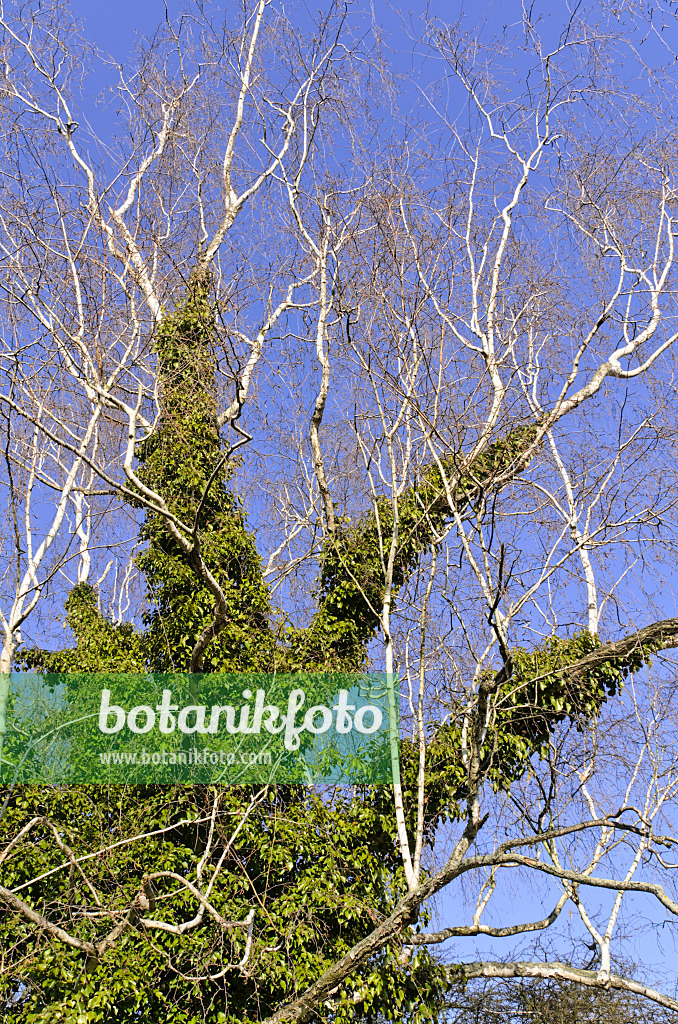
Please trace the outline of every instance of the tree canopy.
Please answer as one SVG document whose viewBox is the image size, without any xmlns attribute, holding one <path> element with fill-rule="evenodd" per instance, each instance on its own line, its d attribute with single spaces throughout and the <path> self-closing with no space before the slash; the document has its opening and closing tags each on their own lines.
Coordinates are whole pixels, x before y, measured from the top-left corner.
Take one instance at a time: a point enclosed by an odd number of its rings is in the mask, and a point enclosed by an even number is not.
<svg viewBox="0 0 678 1024">
<path fill-rule="evenodd" d="M 671 652 L 678 644 L 670 587 L 675 513 L 675 125 L 670 59 L 647 48 L 646 14 L 594 3 L 563 18 L 515 7 L 512 25 L 447 24 L 430 13 L 387 36 L 361 10 L 331 5 L 314 19 L 261 0 L 226 15 L 198 3 L 140 43 L 134 65 L 116 64 L 115 127 L 92 128 L 79 74 L 97 54 L 61 5 L 0 12 L 5 65 L 0 233 L 3 317 L 0 403 L 5 419 L 6 570 L 0 674 L 2 1019 L 31 1022 L 157 1021 L 187 1024 L 290 1021 L 483 1020 L 498 1012 L 537 1019 L 624 1012 L 642 996 L 670 1016 L 678 1005 L 641 966 L 632 977 L 614 971 L 614 939 L 631 899 L 678 918 L 672 887 L 675 703 Z M 294 673 L 381 671 L 399 686 L 399 772 L 390 786 L 16 786 L 5 746 L 12 669 L 40 673 Z M 564 907 L 597 954 L 588 964 L 566 953 Z M 424 75 L 416 103 L 407 73 L 388 56 L 405 38 Z M 513 981 L 507 997 L 472 1000 L 476 979 Z M 546 932 L 563 951 L 550 960 L 532 938 Z M 662 32 L 670 55 L 676 27 L 667 13 Z M 509 903 L 511 884 L 531 895 Z"/>
</svg>

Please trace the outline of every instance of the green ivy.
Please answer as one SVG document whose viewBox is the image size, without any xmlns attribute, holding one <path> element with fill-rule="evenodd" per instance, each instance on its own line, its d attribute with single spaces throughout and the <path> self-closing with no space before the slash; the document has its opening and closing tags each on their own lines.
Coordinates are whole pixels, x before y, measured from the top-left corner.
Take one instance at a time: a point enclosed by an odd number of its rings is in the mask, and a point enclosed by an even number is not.
<svg viewBox="0 0 678 1024">
<path fill-rule="evenodd" d="M 379 498 L 374 510 L 351 526 L 339 526 L 335 534 L 326 540 L 318 586 L 318 609 L 308 629 L 291 633 L 290 642 L 293 668 L 318 667 L 332 664 L 347 670 L 359 668 L 365 660 L 367 646 L 379 628 L 378 611 L 382 604 L 384 584 L 384 550 L 388 553 L 394 526 L 393 504 L 386 498 Z M 495 479 L 515 465 L 536 437 L 536 426 L 521 426 L 504 439 L 492 442 L 467 472 L 460 472 L 458 457 L 453 455 L 428 469 L 421 480 L 398 499 L 398 546 L 393 571 L 392 591 L 395 598 L 436 536 L 443 532 L 450 515 L 449 499 L 441 471 L 449 481 L 459 478 L 450 496 L 460 511 L 483 490 L 492 487 Z"/>
<path fill-rule="evenodd" d="M 217 422 L 215 370 L 213 347 L 215 316 L 209 297 L 209 280 L 194 280 L 189 284 L 187 297 L 158 327 L 156 342 L 160 396 L 160 418 L 158 428 L 137 452 L 139 477 L 146 486 L 161 494 L 169 510 L 188 526 L 197 519 L 203 558 L 225 593 L 228 613 L 226 626 L 206 650 L 203 671 L 268 671 L 275 665 L 275 640 L 269 625 L 271 612 L 270 595 L 262 576 L 261 561 L 239 500 L 227 487 L 230 468 L 223 460 L 222 442 Z M 146 617 L 143 642 L 149 667 L 156 671 L 187 670 L 195 641 L 212 617 L 214 598 L 209 590 L 198 582 L 183 551 L 169 533 L 164 516 L 147 511 L 140 538 L 149 545 L 137 562 L 147 581 L 152 610 Z"/>
<path fill-rule="evenodd" d="M 98 672 L 104 666 L 108 671 L 123 672 L 139 672 L 145 670 L 146 660 L 142 638 L 130 623 L 116 625 L 108 621 L 97 608 L 97 594 L 89 583 L 80 583 L 75 586 L 66 599 L 65 605 L 67 622 L 76 640 L 76 646 L 55 652 L 39 650 L 26 650 L 21 657 L 21 666 L 26 669 L 38 668 L 48 672 L 63 673 L 76 671 L 85 672 Z"/>
<path fill-rule="evenodd" d="M 301 787 L 276 787 L 245 822 L 231 851 L 237 867 L 222 873 L 210 899 L 227 918 L 243 919 L 251 905 L 257 907 L 253 973 L 232 971 L 216 981 L 192 982 L 195 973 L 217 973 L 220 963 L 238 959 L 238 939 L 225 938 L 209 921 L 180 938 L 158 931 L 149 936 L 129 931 L 122 943 L 96 961 L 49 939 L 11 913 L 0 920 L 5 967 L 0 983 L 0 1020 L 21 1024 L 162 1021 L 172 1024 L 246 1024 L 269 1014 L 306 987 L 389 913 L 406 889 L 395 834 L 393 794 L 387 786 L 316 795 Z M 385 497 L 354 524 L 342 524 L 325 542 L 317 584 L 317 610 L 308 629 L 275 630 L 271 597 L 241 501 L 229 486 L 230 472 L 218 426 L 213 342 L 216 323 L 208 279 L 192 279 L 182 300 L 160 325 L 155 338 L 161 411 L 157 428 L 137 449 L 137 472 L 143 484 L 162 495 L 170 511 L 189 527 L 197 519 L 204 560 L 227 596 L 227 625 L 205 650 L 204 671 L 360 669 L 378 628 L 383 589 L 381 537 L 390 545 L 394 508 Z M 144 873 L 162 869 L 190 875 L 205 849 L 208 829 L 179 822 L 204 816 L 212 796 L 207 787 L 78 787 L 61 790 L 26 788 L 13 795 L 0 828 L 0 843 L 6 843 L 35 814 L 49 817 L 78 856 L 134 835 L 172 826 L 158 838 L 121 846 L 88 865 L 88 872 L 115 912 L 131 905 Z M 140 536 L 144 549 L 137 563 L 147 583 L 149 606 L 141 629 L 109 622 L 98 610 L 95 589 L 80 583 L 67 597 L 66 614 L 76 645 L 57 652 L 24 651 L 22 666 L 55 672 L 187 670 L 196 639 L 213 619 L 214 597 L 196 576 L 161 515 L 146 510 Z M 571 638 L 551 638 L 534 650 L 513 649 L 493 697 L 483 768 L 495 789 L 506 788 L 523 774 L 558 722 L 568 719 L 581 727 L 649 656 L 648 650 L 598 668 L 571 685 L 562 669 L 596 647 L 598 639 L 582 632 Z M 537 428 L 522 425 L 490 445 L 469 467 L 459 455 L 428 469 L 398 500 L 398 543 L 393 582 L 394 599 L 448 520 L 451 508 L 441 472 L 453 483 L 452 499 L 460 510 L 524 466 Z M 425 949 L 408 959 L 397 946 L 388 946 L 363 967 L 316 1017 L 337 1022 L 403 1020 L 416 1024 L 438 1020 L 444 1007 L 445 974 Z M 432 846 L 441 821 L 460 816 L 468 779 L 460 755 L 460 722 L 434 727 L 427 753 L 425 839 Z M 22 891 L 31 905 L 66 916 L 72 933 L 95 939 L 111 926 L 81 912 L 92 901 L 80 878 L 58 870 Z M 38 829 L 4 868 L 3 883 L 13 888 L 60 865 L 64 858 L 49 836 Z M 410 833 L 415 827 L 418 751 L 411 742 L 401 742 L 402 777 Z M 231 787 L 220 791 L 222 814 L 238 822 L 251 793 Z M 176 897 L 163 910 L 176 922 L 190 918 L 196 909 L 188 896 Z"/>
</svg>

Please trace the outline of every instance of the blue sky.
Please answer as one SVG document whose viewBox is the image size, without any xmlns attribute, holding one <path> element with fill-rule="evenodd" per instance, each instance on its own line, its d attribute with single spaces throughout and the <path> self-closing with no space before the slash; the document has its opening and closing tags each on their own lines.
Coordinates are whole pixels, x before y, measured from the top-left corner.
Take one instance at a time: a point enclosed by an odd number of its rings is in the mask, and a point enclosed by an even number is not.
<svg viewBox="0 0 678 1024">
<path fill-rule="evenodd" d="M 93 3 L 89 0 L 72 0 L 71 9 L 78 18 L 83 20 L 86 35 L 106 51 L 118 59 L 124 58 L 134 44 L 137 34 L 145 35 L 150 33 L 165 16 L 166 4 L 160 0 L 118 0 L 114 3 Z M 169 0 L 168 7 L 170 14 L 179 8 L 179 4 L 174 0 Z"/>
<path fill-rule="evenodd" d="M 165 16 L 166 6 L 162 0 L 119 0 L 115 3 L 93 3 L 89 0 L 73 0 L 71 6 L 76 16 L 82 19 L 86 35 L 102 49 L 121 62 L 129 55 L 137 37 L 150 34 Z M 512 923 L 539 914 L 541 908 L 530 905 L 530 894 L 523 893 L 519 901 L 512 893 L 497 898 L 497 903 L 506 919 Z M 479 20 L 487 17 L 500 30 L 516 6 L 515 0 L 495 0 L 495 2 L 479 4 L 476 9 Z M 638 954 L 647 964 L 661 961 L 663 955 L 648 935 L 637 947 Z M 453 0 L 447 3 L 442 2 L 437 5 L 439 13 L 452 21 L 462 9 L 462 4 Z M 399 33 L 404 48 L 396 58 L 396 64 L 403 72 L 412 63 L 406 35 Z M 399 28 L 398 22 L 385 3 L 375 5 L 383 17 L 383 23 L 393 30 Z M 446 898 L 440 902 L 441 919 L 446 920 L 446 910 L 452 909 Z M 459 952 L 471 959 L 470 948 L 458 943 Z M 179 3 L 173 0 L 169 4 L 170 15 L 180 7 Z M 552 7 L 565 9 L 564 0 L 557 0 Z M 425 4 L 419 3 L 419 10 L 423 10 Z M 499 952 L 494 944 L 495 953 Z"/>
</svg>

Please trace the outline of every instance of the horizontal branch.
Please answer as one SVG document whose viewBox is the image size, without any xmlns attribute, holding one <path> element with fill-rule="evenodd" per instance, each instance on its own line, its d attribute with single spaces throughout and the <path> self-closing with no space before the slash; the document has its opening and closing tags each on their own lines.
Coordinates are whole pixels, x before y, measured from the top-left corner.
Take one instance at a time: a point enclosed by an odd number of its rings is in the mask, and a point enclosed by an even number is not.
<svg viewBox="0 0 678 1024">
<path fill-rule="evenodd" d="M 407 944 L 413 946 L 438 944 L 454 937 L 465 937 L 481 935 L 486 935 L 492 937 L 508 937 L 527 932 L 543 930 L 553 924 L 559 915 L 568 897 L 563 897 L 549 915 L 542 920 L 523 924 L 497 928 L 485 925 L 459 926 L 446 928 L 434 933 L 422 933 L 413 935 L 407 939 Z"/>
<path fill-rule="evenodd" d="M 407 945 L 421 944 L 414 935 L 405 936 L 406 929 L 418 917 L 420 905 L 456 878 L 476 869 L 498 866 L 525 866 L 577 884 L 626 891 L 646 892 L 655 896 L 669 909 L 678 915 L 678 906 L 671 901 L 661 886 L 643 883 L 598 878 L 552 867 L 540 861 L 510 851 L 517 843 L 541 843 L 550 838 L 604 825 L 608 827 L 618 827 L 626 831 L 643 832 L 636 826 L 615 822 L 615 815 L 553 830 L 519 840 L 510 840 L 491 853 L 463 860 L 463 856 L 475 837 L 479 826 L 469 822 L 448 861 L 439 872 L 423 880 L 418 887 L 405 895 L 387 918 L 330 967 L 301 994 L 268 1017 L 262 1024 L 302 1024 L 311 1018 L 316 1007 L 338 990 L 343 981 L 371 956 L 392 942 L 403 942 Z M 665 998 L 657 994 L 657 1001 Z M 576 970 L 563 966 L 564 970 Z"/>
<path fill-rule="evenodd" d="M 536 859 L 517 854 L 503 855 L 491 854 L 481 860 L 490 865 L 523 866 L 542 872 L 558 879 L 579 885 L 609 889 L 618 892 L 637 892 L 649 894 L 655 896 L 661 904 L 673 914 L 678 916 L 678 903 L 669 897 L 662 886 L 654 883 L 625 881 L 594 876 L 557 867 Z"/>
<path fill-rule="evenodd" d="M 669 618 L 651 624 L 617 641 L 608 643 L 590 652 L 577 661 L 563 668 L 563 674 L 574 682 L 587 673 L 615 659 L 625 659 L 635 652 L 647 647 L 659 650 L 678 646 L 678 618 Z"/>
<path fill-rule="evenodd" d="M 574 982 L 592 988 L 612 989 L 629 992 L 640 995 L 658 1004 L 674 1011 L 678 1011 L 678 1001 L 671 998 L 637 981 L 612 974 L 606 976 L 600 972 L 581 969 L 559 962 L 508 962 L 471 962 L 457 965 L 449 969 L 449 980 L 468 980 L 478 978 L 503 978 L 532 977 Z"/>
<path fill-rule="evenodd" d="M 224 930 L 246 926 L 247 922 L 228 920 L 222 916 L 199 889 L 183 876 L 171 871 L 161 871 L 148 874 L 148 883 L 168 877 L 177 882 L 189 891 Z M 141 922 L 151 927 L 157 927 L 162 928 L 165 922 L 158 922 L 145 919 Z"/>
<path fill-rule="evenodd" d="M 94 858 L 101 858 L 106 853 L 125 845 L 157 836 L 181 828 L 185 825 L 200 825 L 210 820 L 210 815 L 195 819 L 185 818 L 165 827 L 123 839 L 95 851 L 76 858 L 74 863 L 79 864 Z M 11 890 L 14 894 L 70 866 L 70 860 L 65 862 L 25 882 Z M 0 856 L 0 862 L 4 859 L 19 839 L 37 823 L 46 820 L 42 817 L 31 819 Z"/>
</svg>

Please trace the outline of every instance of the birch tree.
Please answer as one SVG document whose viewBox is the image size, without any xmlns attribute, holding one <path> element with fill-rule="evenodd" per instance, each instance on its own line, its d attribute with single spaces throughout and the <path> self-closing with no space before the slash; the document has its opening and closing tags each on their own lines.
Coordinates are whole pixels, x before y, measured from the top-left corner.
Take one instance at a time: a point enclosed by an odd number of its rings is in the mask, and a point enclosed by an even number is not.
<svg viewBox="0 0 678 1024">
<path fill-rule="evenodd" d="M 143 51 L 134 76 L 119 68 L 118 98 L 128 134 L 97 151 L 75 106 L 75 73 L 85 54 L 61 10 L 17 22 L 3 15 L 8 142 L 1 240 L 8 321 L 3 408 L 23 432 L 6 465 L 57 493 L 55 538 L 71 501 L 83 567 L 97 531 L 82 524 L 84 499 L 115 496 L 143 522 L 140 567 L 151 584 L 146 629 L 130 621 L 124 634 L 95 610 L 93 592 L 73 590 L 92 628 L 121 638 L 142 669 L 290 671 L 383 669 L 404 724 L 393 740 L 393 786 L 362 792 L 228 792 L 131 798 L 78 809 L 78 794 L 28 795 L 29 814 L 6 793 L 5 900 L 14 1000 L 29 1012 L 104 1020 L 117 999 L 131 1020 L 142 1011 L 180 1020 L 186 1003 L 195 1020 L 289 1021 L 436 1017 L 466 980 L 539 978 L 638 995 L 674 1012 L 678 1002 L 656 985 L 615 971 L 615 942 L 626 908 L 675 923 L 671 852 L 676 846 L 673 667 L 678 625 L 663 579 L 675 518 L 673 354 L 675 327 L 675 122 L 671 79 L 645 47 L 636 9 L 579 8 L 553 32 L 533 10 L 517 10 L 519 28 L 493 39 L 491 28 L 423 20 L 416 41 L 438 73 L 422 80 L 421 103 L 408 119 L 399 114 L 382 39 L 354 33 L 346 12 L 333 8 L 305 33 L 262 0 L 230 31 L 205 17 L 169 23 Z M 595 952 L 592 962 L 506 954 L 526 937 L 545 934 L 558 946 L 568 913 Z M 75 958 L 82 983 L 58 982 L 55 1001 L 25 992 L 48 961 L 40 939 Z M 30 664 L 92 670 L 78 631 L 76 646 L 55 652 L 38 641 Z M 211 545 L 204 510 L 238 536 L 238 572 Z M 501 892 L 530 883 L 537 910 L 507 919 Z M 140 996 L 110 970 L 126 961 L 129 976 L 142 979 L 150 957 L 152 980 Z M 43 589 L 38 564 L 24 571 L 26 615 Z M 255 497 L 256 542 L 229 484 Z M 502 949 L 490 958 L 464 952 L 480 937 Z M 190 495 L 166 452 L 200 483 Z M 187 592 L 201 595 L 201 613 L 189 622 Z M 629 81 L 625 68 L 651 66 L 653 75 Z M 65 393 L 78 395 L 71 417 L 62 415 Z M 103 671 L 120 666 L 94 649 Z M 110 840 L 112 817 L 126 834 Z"/>
</svg>

